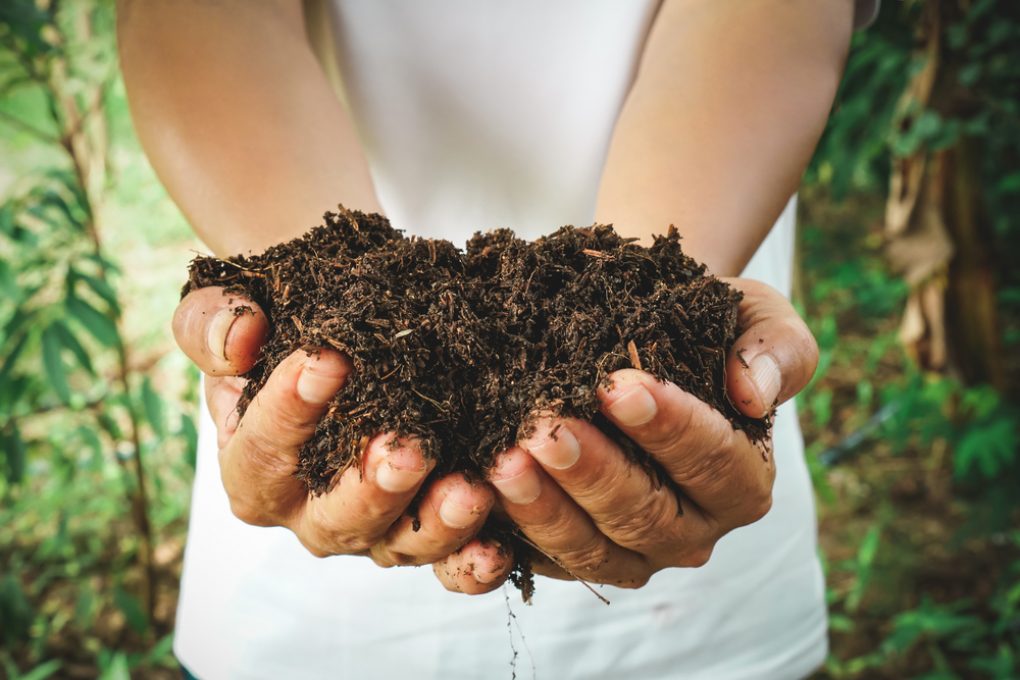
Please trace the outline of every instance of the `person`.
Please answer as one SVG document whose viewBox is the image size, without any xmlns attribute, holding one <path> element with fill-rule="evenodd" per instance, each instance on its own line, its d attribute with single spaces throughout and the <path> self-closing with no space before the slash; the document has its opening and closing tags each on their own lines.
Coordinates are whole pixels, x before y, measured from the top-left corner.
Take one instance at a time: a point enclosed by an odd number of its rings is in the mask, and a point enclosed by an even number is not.
<svg viewBox="0 0 1020 680">
<path fill-rule="evenodd" d="M 826 614 L 809 477 L 791 398 L 809 381 L 818 358 L 815 342 L 784 296 L 789 291 L 796 188 L 835 98 L 853 24 L 873 13 L 874 3 L 846 0 L 434 1 L 120 0 L 117 29 L 124 77 L 137 133 L 158 175 L 199 236 L 220 256 L 252 251 L 298 236 L 335 205 L 385 213 L 400 229 L 462 243 L 475 230 L 505 225 L 532 239 L 563 224 L 614 223 L 621 233 L 644 240 L 676 223 L 689 253 L 743 289 L 741 333 L 728 360 L 727 393 L 741 411 L 760 417 L 776 406 L 772 451 L 764 454 L 702 402 L 635 369 L 620 371 L 600 394 L 602 412 L 662 464 L 686 496 L 682 515 L 672 492 L 656 485 L 588 422 L 543 420 L 533 436 L 498 456 L 487 485 L 453 474 L 434 479 L 415 442 L 375 432 L 363 455 L 363 474 L 349 469 L 326 495 L 309 496 L 293 475 L 297 452 L 352 367 L 337 352 L 295 353 L 280 365 L 241 419 L 235 409 L 243 372 L 254 363 L 269 326 L 263 314 L 233 316 L 237 298 L 211 287 L 187 295 L 174 315 L 174 337 L 205 374 L 205 404 L 174 651 L 187 671 L 203 678 L 285 678 L 502 677 L 517 671 L 558 678 L 792 678 L 810 674 L 826 654 Z M 536 548 L 537 589 L 533 606 L 512 606 L 503 586 L 511 562 L 504 550 L 474 537 L 490 511 L 506 512 Z M 405 506 L 424 485 L 419 531 L 413 531 Z M 609 608 L 572 578 L 599 585 Z M 434 568 L 383 570 L 379 566 L 430 565 Z"/>
</svg>

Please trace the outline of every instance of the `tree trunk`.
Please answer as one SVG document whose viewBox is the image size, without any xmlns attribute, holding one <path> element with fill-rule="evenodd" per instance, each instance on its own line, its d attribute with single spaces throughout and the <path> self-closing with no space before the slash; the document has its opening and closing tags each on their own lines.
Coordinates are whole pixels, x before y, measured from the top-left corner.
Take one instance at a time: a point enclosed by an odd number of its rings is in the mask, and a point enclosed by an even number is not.
<svg viewBox="0 0 1020 680">
<path fill-rule="evenodd" d="M 911 287 L 900 333 L 901 341 L 923 369 L 954 374 L 968 384 L 989 383 L 1002 390 L 1005 384 L 1001 347 L 991 229 L 983 208 L 974 141 L 961 134 L 949 147 L 932 152 L 924 142 L 911 154 L 894 158 L 886 217 L 889 259 Z M 970 94 L 960 83 L 955 53 L 947 48 L 942 38 L 947 27 L 964 13 L 961 0 L 933 0 L 925 3 L 919 29 L 919 53 L 925 64 L 909 84 L 900 103 L 899 131 L 909 133 L 927 111 L 936 113 L 942 122 L 966 116 L 973 105 Z"/>
</svg>

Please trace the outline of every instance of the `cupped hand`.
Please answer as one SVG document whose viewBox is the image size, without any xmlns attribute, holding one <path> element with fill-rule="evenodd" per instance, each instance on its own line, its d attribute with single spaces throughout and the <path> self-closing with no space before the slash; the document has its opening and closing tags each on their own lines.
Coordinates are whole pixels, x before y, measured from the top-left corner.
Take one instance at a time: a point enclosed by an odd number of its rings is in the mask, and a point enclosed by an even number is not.
<svg viewBox="0 0 1020 680">
<path fill-rule="evenodd" d="M 416 513 L 421 525 L 416 532 L 407 509 L 433 467 L 414 440 L 396 440 L 392 434 L 379 434 L 366 445 L 360 471 L 355 465 L 343 472 L 333 488 L 320 496 L 309 495 L 303 483 L 294 476 L 301 447 L 311 437 L 330 400 L 344 385 L 353 368 L 347 359 L 333 350 L 297 351 L 281 361 L 240 419 L 236 407 L 245 382 L 239 376 L 252 367 L 268 332 L 268 320 L 256 304 L 213 287 L 194 290 L 183 299 L 174 314 L 173 331 L 180 348 L 204 371 L 207 403 L 217 429 L 221 475 L 234 515 L 252 525 L 288 527 L 314 555 L 365 554 L 382 566 L 432 563 L 453 553 L 462 563 L 454 579 L 459 590 L 474 593 L 491 589 L 503 582 L 511 565 L 508 554 L 473 538 L 484 522 L 495 499 L 490 486 L 471 483 L 459 473 L 430 481 Z"/>
<path fill-rule="evenodd" d="M 599 387 L 600 411 L 654 459 L 680 493 L 650 476 L 594 425 L 576 419 L 540 418 L 531 437 L 498 456 L 490 475 L 504 512 L 517 524 L 534 550 L 534 571 L 546 575 L 628 587 L 642 587 L 655 572 L 671 567 L 697 567 L 707 563 L 718 540 L 734 529 L 757 521 L 770 510 L 775 469 L 770 442 L 752 442 L 720 413 L 672 383 L 661 382 L 640 370 L 626 369 L 611 374 L 609 387 Z M 732 279 L 728 282 L 745 293 L 739 311 L 740 334 L 727 358 L 727 394 L 734 405 L 747 416 L 761 417 L 805 387 L 817 365 L 818 351 L 812 335 L 787 300 L 770 286 L 750 280 Z M 461 589 L 453 577 L 462 558 L 455 554 L 433 566 L 440 580 L 450 589 Z"/>
</svg>

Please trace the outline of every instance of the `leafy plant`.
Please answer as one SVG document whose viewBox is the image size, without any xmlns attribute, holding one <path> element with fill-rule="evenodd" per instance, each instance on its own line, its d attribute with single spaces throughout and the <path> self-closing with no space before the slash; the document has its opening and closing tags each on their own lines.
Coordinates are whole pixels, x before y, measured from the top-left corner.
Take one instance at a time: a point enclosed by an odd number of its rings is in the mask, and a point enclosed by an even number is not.
<svg viewBox="0 0 1020 680">
<path fill-rule="evenodd" d="M 104 200 L 111 187 L 109 132 L 104 109 L 117 75 L 112 38 L 113 9 L 109 2 L 58 3 L 14 0 L 0 5 L 0 125 L 45 151 L 46 166 L 21 176 L 0 206 L 0 534 L 0 638 L 4 643 L 0 658 L 8 677 L 42 678 L 60 672 L 63 662 L 48 655 L 91 659 L 101 677 L 127 677 L 129 662 L 153 666 L 169 662 L 169 646 L 159 643 L 160 656 L 129 655 L 116 649 L 132 636 L 153 645 L 169 622 L 157 618 L 157 601 L 167 575 L 160 573 L 155 554 L 161 522 L 154 521 L 154 508 L 171 506 L 183 513 L 181 502 L 166 504 L 160 480 L 145 464 L 157 452 L 177 452 L 193 463 L 197 436 L 191 417 L 170 406 L 154 385 L 155 360 L 135 357 L 125 327 L 120 268 L 104 242 Z"/>
</svg>

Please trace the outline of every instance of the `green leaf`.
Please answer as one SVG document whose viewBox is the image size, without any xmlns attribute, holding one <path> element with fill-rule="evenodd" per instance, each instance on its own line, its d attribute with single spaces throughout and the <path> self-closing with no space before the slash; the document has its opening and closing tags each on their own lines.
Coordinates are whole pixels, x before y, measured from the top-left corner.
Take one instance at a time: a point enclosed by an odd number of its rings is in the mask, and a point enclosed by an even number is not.
<svg viewBox="0 0 1020 680">
<path fill-rule="evenodd" d="M 12 371 L 16 362 L 25 348 L 29 338 L 29 334 L 25 333 L 19 339 L 12 350 L 7 355 L 0 367 L 0 383 L 3 383 Z"/>
<path fill-rule="evenodd" d="M 104 663 L 101 664 L 101 673 L 98 680 L 130 680 L 130 668 L 127 656 L 122 651 L 117 651 Z"/>
<path fill-rule="evenodd" d="M 13 201 L 9 201 L 0 206 L 0 233 L 7 235 L 12 235 L 14 230 L 15 205 Z"/>
<path fill-rule="evenodd" d="M 44 332 L 42 338 L 42 352 L 45 371 L 51 386 L 63 403 L 68 404 L 71 398 L 71 392 L 67 377 L 67 371 L 61 356 L 62 343 L 58 334 L 51 325 Z"/>
<path fill-rule="evenodd" d="M 985 479 L 994 479 L 1003 468 L 1015 459 L 1020 441 L 1016 425 L 1011 417 L 1006 416 L 992 420 L 985 424 L 971 426 L 961 438 L 956 448 L 954 456 L 954 470 L 959 479 L 977 470 Z"/>
<path fill-rule="evenodd" d="M 857 560 L 859 565 L 870 567 L 874 562 L 879 546 L 881 534 L 881 528 L 878 524 L 871 526 L 863 541 L 858 551 Z"/>
<path fill-rule="evenodd" d="M 120 342 L 120 337 L 115 322 L 88 303 L 76 297 L 67 297 L 65 301 L 65 305 L 70 315 L 80 322 L 100 343 L 108 347 L 116 347 Z"/>
<path fill-rule="evenodd" d="M 106 431 L 115 442 L 123 439 L 123 432 L 117 423 L 108 413 L 100 412 L 97 416 L 97 420 L 104 431 Z"/>
<path fill-rule="evenodd" d="M 59 320 L 50 325 L 55 331 L 64 347 L 68 349 L 75 357 L 82 368 L 92 375 L 96 374 L 90 358 L 87 352 L 70 330 L 63 322 Z"/>
<path fill-rule="evenodd" d="M 38 315 L 35 310 L 18 307 L 0 332 L 0 340 L 5 342 L 14 337 L 33 320 Z M 23 301 L 28 298 L 22 298 Z"/>
<path fill-rule="evenodd" d="M 45 220 L 54 227 L 61 227 L 60 223 L 46 218 L 46 208 L 55 208 L 66 222 L 70 226 L 77 230 L 82 230 L 84 226 L 81 220 L 76 217 L 67 203 L 60 195 L 52 191 L 44 191 L 38 200 L 38 203 L 27 211 Z"/>
<path fill-rule="evenodd" d="M 47 177 L 54 180 L 66 188 L 75 199 L 75 204 L 86 216 L 89 220 L 91 217 L 91 207 L 84 190 L 80 184 L 77 176 L 73 171 L 62 169 L 52 169 L 44 173 Z"/>
<path fill-rule="evenodd" d="M 75 604 L 75 612 L 74 617 L 79 626 L 88 629 L 94 625 L 97 613 L 100 607 L 100 602 L 94 587 L 87 579 L 83 579 L 79 586 L 79 592 Z"/>
<path fill-rule="evenodd" d="M 34 615 L 31 603 L 25 593 L 17 574 L 9 572 L 0 578 L 0 621 L 3 625 L 0 629 L 0 640 L 7 641 L 14 641 L 22 639 L 28 635 Z"/>
<path fill-rule="evenodd" d="M 12 421 L 9 431 L 1 437 L 4 444 L 5 468 L 5 477 L 11 484 L 18 484 L 23 480 L 26 467 L 27 452 L 18 427 L 16 423 Z"/>
<path fill-rule="evenodd" d="M 89 253 L 84 256 L 84 259 L 91 261 L 101 268 L 116 274 L 123 273 L 119 267 L 115 262 L 104 256 L 93 253 Z"/>
<path fill-rule="evenodd" d="M 855 568 L 857 579 L 846 600 L 846 607 L 849 612 L 855 612 L 860 605 L 871 579 L 875 559 L 879 547 L 882 529 L 881 525 L 877 523 L 870 527 L 857 552 Z"/>
<path fill-rule="evenodd" d="M 52 659 L 37 666 L 27 673 L 23 675 L 19 676 L 17 680 L 44 680 L 50 677 L 58 671 L 62 666 L 62 661 L 58 659 Z"/>
<path fill-rule="evenodd" d="M 186 414 L 181 417 L 180 435 L 185 439 L 185 460 L 193 471 L 196 467 L 197 459 L 198 435 L 196 426 L 193 418 Z"/>
<path fill-rule="evenodd" d="M 17 290 L 17 283 L 13 269 L 5 260 L 0 260 L 0 296 L 6 299 L 13 299 Z"/>
<path fill-rule="evenodd" d="M 158 664 L 167 663 L 176 664 L 173 654 L 173 647 L 174 637 L 173 633 L 169 633 L 162 638 L 146 653 L 145 658 L 149 664 Z"/>
<path fill-rule="evenodd" d="M 141 391 L 142 404 L 148 421 L 157 435 L 163 438 L 166 434 L 166 428 L 162 400 L 154 390 L 149 376 L 145 376 L 142 382 Z"/>
<path fill-rule="evenodd" d="M 130 628 L 140 635 L 144 635 L 147 633 L 149 626 L 148 618 L 139 601 L 135 596 L 128 592 L 118 585 L 114 587 L 113 597 L 114 603 L 123 614 Z"/>
<path fill-rule="evenodd" d="M 90 426 L 80 426 L 76 431 L 82 442 L 92 453 L 88 464 L 91 469 L 96 470 L 101 468 L 103 460 L 103 448 L 102 443 L 94 427 Z"/>
<path fill-rule="evenodd" d="M 829 627 L 831 631 L 848 633 L 853 631 L 856 627 L 852 618 L 844 615 L 832 613 L 829 617 Z"/>
<path fill-rule="evenodd" d="M 89 287 L 107 303 L 113 311 L 116 317 L 120 318 L 121 308 L 116 293 L 110 284 L 105 280 L 86 274 L 76 272 L 78 277 L 89 285 Z"/>
</svg>

